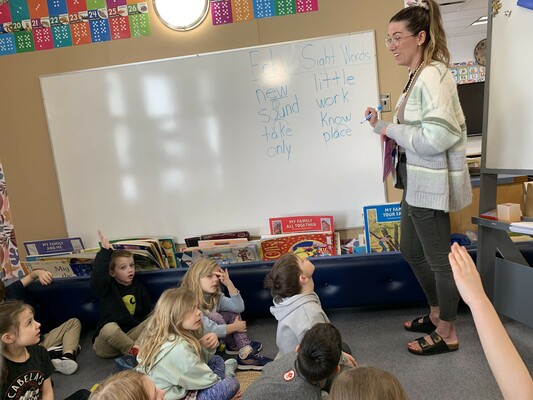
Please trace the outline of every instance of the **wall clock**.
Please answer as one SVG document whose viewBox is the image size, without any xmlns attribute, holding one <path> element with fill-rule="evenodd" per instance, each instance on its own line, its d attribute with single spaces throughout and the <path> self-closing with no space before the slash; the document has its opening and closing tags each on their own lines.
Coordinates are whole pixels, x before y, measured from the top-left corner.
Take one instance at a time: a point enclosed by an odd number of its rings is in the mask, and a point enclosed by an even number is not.
<svg viewBox="0 0 533 400">
<path fill-rule="evenodd" d="M 487 39 L 485 38 L 477 43 L 474 50 L 474 54 L 476 62 L 480 65 L 485 66 L 486 62 L 486 52 L 487 42 L 486 44 Z"/>
</svg>

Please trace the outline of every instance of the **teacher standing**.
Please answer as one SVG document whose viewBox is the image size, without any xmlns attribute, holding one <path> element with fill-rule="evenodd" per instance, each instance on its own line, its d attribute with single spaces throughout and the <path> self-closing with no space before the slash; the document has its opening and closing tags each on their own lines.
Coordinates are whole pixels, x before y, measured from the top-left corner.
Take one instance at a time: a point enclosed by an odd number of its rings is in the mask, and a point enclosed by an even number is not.
<svg viewBox="0 0 533 400">
<path fill-rule="evenodd" d="M 471 186 L 465 155 L 466 139 L 465 119 L 458 98 L 456 84 L 448 68 L 450 58 L 438 3 L 433 0 L 410 1 L 410 6 L 401 10 L 391 18 L 385 43 L 398 65 L 409 67 L 409 77 L 395 110 L 394 124 L 379 120 L 375 109 L 367 107 L 366 114 L 372 114 L 369 121 L 375 132 L 394 140 L 398 144 L 395 187 L 404 189 L 401 205 L 401 238 L 400 249 L 404 258 L 411 266 L 427 298 L 430 309 L 429 314 L 404 323 L 404 329 L 428 334 L 408 343 L 408 350 L 415 355 L 432 355 L 458 350 L 459 342 L 455 326 L 459 297 L 448 258 L 450 250 L 450 221 L 449 212 L 459 210 L 469 205 L 472 199 Z"/>
</svg>

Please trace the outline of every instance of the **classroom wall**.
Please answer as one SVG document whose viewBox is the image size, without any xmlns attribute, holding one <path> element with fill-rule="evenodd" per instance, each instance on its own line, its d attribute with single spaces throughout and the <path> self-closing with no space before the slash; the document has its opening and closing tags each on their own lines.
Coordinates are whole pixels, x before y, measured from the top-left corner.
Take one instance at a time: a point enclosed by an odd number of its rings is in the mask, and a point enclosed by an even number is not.
<svg viewBox="0 0 533 400">
<path fill-rule="evenodd" d="M 397 66 L 383 43 L 390 17 L 404 5 L 402 0 L 373 2 L 370 8 L 365 2 L 350 0 L 320 0 L 317 12 L 256 20 L 214 27 L 209 18 L 196 29 L 190 32 L 173 32 L 159 21 L 149 1 L 151 33 L 148 37 L 115 41 L 0 57 L 0 70 L 2 74 L 2 95 L 0 99 L 0 160 L 4 168 L 19 249 L 23 254 L 23 241 L 62 237 L 67 235 L 60 195 L 40 87 L 39 76 L 120 64 L 217 51 L 368 30 L 375 30 L 378 60 L 378 72 L 380 92 L 391 92 L 394 104 L 406 80 L 406 69 Z M 396 201 L 399 197 L 398 192 L 388 182 L 389 201 Z M 393 113 L 383 113 L 383 118 L 390 121 Z M 104 199 L 93 207 L 106 207 Z M 83 152 L 84 148 L 73 148 L 72 152 Z M 98 163 L 98 154 L 94 154 L 94 161 Z M 89 109 L 86 118 L 91 118 Z M 77 232 L 68 232 L 75 237 Z"/>
<path fill-rule="evenodd" d="M 483 39 L 487 38 L 487 32 L 478 33 L 480 32 L 476 33 L 454 37 L 448 37 L 448 47 L 452 57 L 451 62 L 453 63 L 473 61 L 475 60 L 474 54 L 474 50 L 477 43 Z"/>
</svg>

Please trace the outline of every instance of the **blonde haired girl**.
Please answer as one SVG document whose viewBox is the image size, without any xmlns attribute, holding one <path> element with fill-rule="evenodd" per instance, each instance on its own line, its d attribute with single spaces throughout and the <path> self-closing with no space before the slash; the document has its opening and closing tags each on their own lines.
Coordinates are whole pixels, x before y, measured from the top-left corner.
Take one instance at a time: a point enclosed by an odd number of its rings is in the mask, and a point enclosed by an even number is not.
<svg viewBox="0 0 533 400">
<path fill-rule="evenodd" d="M 225 340 L 227 354 L 239 354 L 237 360 L 239 369 L 251 369 L 260 370 L 264 365 L 272 360 L 262 356 L 259 352 L 263 345 L 259 342 L 251 341 L 246 334 L 247 327 L 246 322 L 241 319 L 240 315 L 244 310 L 244 302 L 239 292 L 231 280 L 227 269 L 222 269 L 214 260 L 205 258 L 194 262 L 186 273 L 181 283 L 181 287 L 187 288 L 195 293 L 198 302 L 202 311 L 202 321 L 205 331 L 215 333 L 217 337 Z M 221 289 L 221 284 L 228 289 L 229 297 L 225 296 Z"/>
<path fill-rule="evenodd" d="M 95 391 L 90 395 L 89 400 L 164 400 L 164 391 L 157 388 L 147 375 L 137 371 L 131 370 L 125 370 L 117 373 L 110 376 L 100 383 Z"/>
<path fill-rule="evenodd" d="M 226 364 L 220 356 L 215 355 L 215 351 L 218 346 L 218 340 L 215 334 L 211 333 L 202 336 L 202 314 L 198 307 L 198 302 L 194 293 L 184 288 L 173 288 L 163 292 L 147 322 L 145 336 L 142 342 L 138 357 L 139 363 L 137 369 L 147 374 L 158 388 L 165 391 L 165 398 L 170 399 L 195 398 L 199 400 L 225 400 L 233 398 L 239 392 L 239 383 L 234 375 L 236 364 Z"/>
<path fill-rule="evenodd" d="M 358 367 L 360 368 L 347 369 L 343 370 L 335 379 L 329 393 L 329 400 L 407 400 L 408 398 L 406 393 L 398 379 L 393 375 L 387 371 L 372 367 Z"/>
</svg>

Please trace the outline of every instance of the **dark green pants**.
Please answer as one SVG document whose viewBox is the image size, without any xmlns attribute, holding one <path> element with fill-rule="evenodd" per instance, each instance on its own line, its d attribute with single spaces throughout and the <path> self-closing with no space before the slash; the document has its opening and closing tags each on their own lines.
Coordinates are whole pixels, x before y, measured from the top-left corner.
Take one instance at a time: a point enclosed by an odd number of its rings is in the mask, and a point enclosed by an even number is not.
<svg viewBox="0 0 533 400">
<path fill-rule="evenodd" d="M 440 319 L 450 322 L 456 320 L 459 297 L 448 258 L 450 251 L 450 222 L 449 213 L 438 210 L 409 206 L 405 200 L 405 190 L 401 205 L 401 238 L 400 249 L 404 258 L 410 265 L 426 296 L 430 306 L 438 306 L 440 310 Z M 398 167 L 398 178 L 402 180 L 403 186 L 407 188 L 405 176 L 405 164 Z"/>
</svg>

